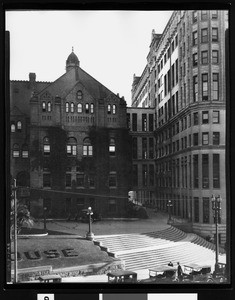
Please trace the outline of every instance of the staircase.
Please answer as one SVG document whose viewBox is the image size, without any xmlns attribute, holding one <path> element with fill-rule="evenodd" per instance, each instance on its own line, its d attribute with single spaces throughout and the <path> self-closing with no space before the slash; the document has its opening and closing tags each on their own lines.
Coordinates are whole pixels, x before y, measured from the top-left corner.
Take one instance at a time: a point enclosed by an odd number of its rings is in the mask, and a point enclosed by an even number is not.
<svg viewBox="0 0 235 300">
<path fill-rule="evenodd" d="M 178 261 L 182 264 L 193 263 L 207 263 L 214 264 L 215 254 L 212 247 L 213 245 L 195 234 L 188 234 L 172 226 L 164 230 L 155 232 L 135 234 L 129 234 L 102 236 L 96 236 L 94 243 L 100 246 L 101 250 L 105 251 L 110 255 L 124 261 L 126 270 L 135 270 L 148 269 L 163 264 L 168 264 L 171 260 L 175 265 Z M 220 254 L 220 259 L 225 260 L 225 256 Z"/>
</svg>

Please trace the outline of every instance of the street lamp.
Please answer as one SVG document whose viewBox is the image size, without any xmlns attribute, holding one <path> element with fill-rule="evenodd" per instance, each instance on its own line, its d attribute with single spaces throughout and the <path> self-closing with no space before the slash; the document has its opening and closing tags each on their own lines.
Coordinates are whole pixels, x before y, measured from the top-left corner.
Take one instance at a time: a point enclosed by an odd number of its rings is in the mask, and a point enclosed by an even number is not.
<svg viewBox="0 0 235 300">
<path fill-rule="evenodd" d="M 172 218 L 171 217 L 171 209 L 173 205 L 171 200 L 168 200 L 167 205 L 169 214 L 168 223 L 168 224 L 172 224 L 173 222 Z"/>
<path fill-rule="evenodd" d="M 93 240 L 94 238 L 94 234 L 92 232 L 91 227 L 91 223 L 92 221 L 91 216 L 93 215 L 92 208 L 90 207 L 88 207 L 87 214 L 89 218 L 89 230 L 86 235 L 86 238 L 89 240 Z"/>
<path fill-rule="evenodd" d="M 46 214 L 47 208 L 45 205 L 43 208 L 44 224 L 44 231 L 47 232 L 46 221 Z"/>
<path fill-rule="evenodd" d="M 220 216 L 221 204 L 221 199 L 220 195 L 215 197 L 213 194 L 211 198 L 212 202 L 212 207 L 214 214 L 214 219 L 216 227 L 216 239 L 215 244 L 216 248 L 215 255 L 215 271 L 219 270 L 218 269 L 218 258 L 219 246 L 218 229 L 218 225 Z"/>
</svg>

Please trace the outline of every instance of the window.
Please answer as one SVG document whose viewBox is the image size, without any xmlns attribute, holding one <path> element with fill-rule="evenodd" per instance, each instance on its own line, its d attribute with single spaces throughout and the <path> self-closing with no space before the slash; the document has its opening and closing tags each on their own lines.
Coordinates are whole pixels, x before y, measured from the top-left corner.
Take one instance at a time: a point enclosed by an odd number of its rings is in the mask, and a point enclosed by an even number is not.
<svg viewBox="0 0 235 300">
<path fill-rule="evenodd" d="M 117 182 L 116 173 L 111 173 L 109 176 L 109 187 L 116 187 L 117 186 Z"/>
<path fill-rule="evenodd" d="M 198 188 L 199 186 L 199 178 L 198 174 L 199 176 L 198 170 L 199 172 L 198 167 L 198 154 L 194 155 L 193 156 L 193 176 L 194 188 Z"/>
<path fill-rule="evenodd" d="M 65 182 L 65 186 L 67 187 L 71 187 L 71 174 L 66 174 Z"/>
<path fill-rule="evenodd" d="M 192 13 L 192 17 L 193 23 L 197 22 L 197 11 L 193 11 Z"/>
<path fill-rule="evenodd" d="M 78 113 L 82 113 L 82 105 L 83 104 L 79 103 L 77 105 L 77 111 Z"/>
<path fill-rule="evenodd" d="M 153 125 L 154 125 L 153 114 L 149 114 L 149 131 L 153 131 L 154 130 Z"/>
<path fill-rule="evenodd" d="M 193 101 L 196 102 L 198 101 L 198 76 L 196 75 L 194 76 L 193 77 Z"/>
<path fill-rule="evenodd" d="M 175 47 L 179 46 L 178 45 L 178 35 L 176 35 L 175 40 Z"/>
<path fill-rule="evenodd" d="M 142 182 L 143 186 L 147 186 L 147 166 L 148 165 L 144 164 L 142 166 Z"/>
<path fill-rule="evenodd" d="M 154 158 L 154 142 L 153 138 L 150 137 L 149 140 L 149 158 L 152 159 Z"/>
<path fill-rule="evenodd" d="M 212 120 L 213 124 L 218 124 L 220 121 L 220 117 L 219 119 L 220 115 L 220 112 L 218 111 L 213 111 L 212 116 Z"/>
<path fill-rule="evenodd" d="M 193 55 L 193 66 L 197 66 L 198 62 L 198 55 L 199 54 L 195 53 Z"/>
<path fill-rule="evenodd" d="M 213 132 L 213 145 L 219 145 L 220 143 L 220 132 Z"/>
<path fill-rule="evenodd" d="M 109 212 L 116 212 L 117 207 L 116 200 L 114 199 L 110 199 L 109 202 Z"/>
<path fill-rule="evenodd" d="M 92 146 L 89 138 L 85 138 L 83 142 L 83 156 L 93 156 L 93 146 Z"/>
<path fill-rule="evenodd" d="M 201 18 L 202 20 L 206 20 L 208 17 L 207 11 L 206 10 L 202 10 L 201 13 Z"/>
<path fill-rule="evenodd" d="M 193 123 L 194 121 L 193 125 L 198 125 L 199 123 L 199 116 L 198 112 L 194 112 L 196 113 L 193 113 Z"/>
<path fill-rule="evenodd" d="M 22 122 L 21 121 L 17 121 L 17 131 L 20 132 L 21 132 L 22 128 Z"/>
<path fill-rule="evenodd" d="M 202 124 L 208 124 L 209 122 L 209 115 L 208 111 L 203 111 L 202 114 Z"/>
<path fill-rule="evenodd" d="M 220 188 L 220 158 L 219 154 L 213 154 L 213 188 Z"/>
<path fill-rule="evenodd" d="M 211 14 L 212 19 L 217 19 L 218 17 L 218 11 L 217 10 L 213 10 L 212 9 Z"/>
<path fill-rule="evenodd" d="M 208 30 L 209 29 L 205 28 L 201 30 L 201 42 L 204 43 L 208 42 Z"/>
<path fill-rule="evenodd" d="M 66 111 L 68 114 L 69 110 L 69 104 L 70 103 L 66 102 Z"/>
<path fill-rule="evenodd" d="M 193 136 L 193 144 L 194 146 L 198 146 L 198 133 L 194 133 Z"/>
<path fill-rule="evenodd" d="M 72 137 L 68 139 L 67 144 L 67 155 L 72 156 L 76 156 L 77 152 L 77 142 L 75 138 Z"/>
<path fill-rule="evenodd" d="M 23 146 L 22 144 L 22 158 L 28 158 L 29 156 L 29 154 L 28 145 L 24 144 Z"/>
<path fill-rule="evenodd" d="M 90 113 L 93 114 L 94 112 L 94 104 L 92 102 L 90 105 Z"/>
<path fill-rule="evenodd" d="M 177 58 L 175 63 L 176 67 L 176 85 L 178 82 L 178 60 Z"/>
<path fill-rule="evenodd" d="M 74 113 L 74 105 L 73 101 L 70 105 L 70 109 L 71 113 Z"/>
<path fill-rule="evenodd" d="M 48 112 L 51 112 L 52 108 L 51 106 L 51 102 L 48 102 L 47 104 L 47 108 Z"/>
<path fill-rule="evenodd" d="M 133 181 L 133 186 L 138 186 L 138 165 L 133 165 L 132 173 L 133 175 L 132 179 Z"/>
<path fill-rule="evenodd" d="M 45 137 L 43 141 L 43 154 L 46 156 L 50 155 L 50 147 L 49 138 L 47 137 Z"/>
<path fill-rule="evenodd" d="M 202 154 L 202 188 L 209 188 L 209 155 L 207 154 Z"/>
<path fill-rule="evenodd" d="M 196 30 L 194 33 L 193 31 L 193 46 L 197 45 L 198 41 L 198 35 Z"/>
<path fill-rule="evenodd" d="M 77 98 L 78 100 L 82 100 L 83 96 L 83 94 L 81 90 L 77 91 Z"/>
<path fill-rule="evenodd" d="M 84 187 L 84 174 L 83 173 L 79 173 L 77 174 L 76 175 L 76 179 L 77 187 Z"/>
<path fill-rule="evenodd" d="M 142 138 L 142 157 L 143 159 L 147 159 L 147 138 Z"/>
<path fill-rule="evenodd" d="M 20 149 L 18 144 L 14 144 L 13 147 L 13 157 L 16 158 L 20 157 Z"/>
<path fill-rule="evenodd" d="M 42 112 L 46 112 L 46 102 L 44 100 L 42 103 Z"/>
<path fill-rule="evenodd" d="M 137 146 L 137 139 L 138 138 L 134 137 L 132 139 L 132 157 L 133 159 L 137 159 L 137 155 L 138 151 Z"/>
<path fill-rule="evenodd" d="M 89 112 L 89 104 L 87 102 L 85 105 L 85 113 L 88 114 Z"/>
<path fill-rule="evenodd" d="M 11 123 L 11 132 L 15 132 L 16 131 L 16 127 L 14 123 Z"/>
<path fill-rule="evenodd" d="M 199 198 L 197 197 L 192 198 L 194 199 L 194 220 L 195 224 L 197 222 L 199 222 Z"/>
<path fill-rule="evenodd" d="M 147 131 L 147 115 L 146 114 L 142 114 L 142 131 Z"/>
<path fill-rule="evenodd" d="M 132 115 L 132 131 L 137 131 L 137 115 L 138 114 L 134 113 Z"/>
<path fill-rule="evenodd" d="M 111 106 L 112 105 L 108 104 L 107 111 L 108 114 L 111 114 Z"/>
<path fill-rule="evenodd" d="M 174 39 L 171 44 L 172 54 L 173 52 L 175 47 L 174 46 Z"/>
<path fill-rule="evenodd" d="M 202 145 L 208 145 L 209 143 L 209 133 L 207 132 L 203 132 L 202 135 Z"/>
<path fill-rule="evenodd" d="M 109 155 L 111 156 L 115 156 L 115 141 L 112 137 L 110 140 L 109 147 Z"/>
<path fill-rule="evenodd" d="M 202 100 L 204 101 L 208 100 L 208 74 L 202 74 Z"/>
<path fill-rule="evenodd" d="M 212 28 L 212 42 L 217 42 L 218 40 L 218 28 Z"/>
<path fill-rule="evenodd" d="M 43 174 L 43 187 L 51 187 L 51 176 L 48 172 L 48 174 Z"/>
<path fill-rule="evenodd" d="M 94 174 L 90 174 L 89 177 L 88 182 L 89 180 L 89 187 L 94 188 L 95 186 L 95 175 Z"/>
<path fill-rule="evenodd" d="M 149 184 L 150 186 L 154 186 L 154 165 L 150 164 L 152 165 L 149 165 Z"/>
<path fill-rule="evenodd" d="M 212 63 L 217 64 L 219 63 L 219 51 L 217 50 L 212 50 Z"/>
<path fill-rule="evenodd" d="M 203 223 L 209 223 L 209 198 L 207 197 L 203 197 Z"/>
<path fill-rule="evenodd" d="M 208 64 L 208 51 L 202 51 L 201 54 L 201 63 L 204 64 Z"/>
<path fill-rule="evenodd" d="M 116 114 L 116 105 L 114 105 L 112 106 L 113 110 L 113 112 L 112 110 L 113 114 Z"/>
<path fill-rule="evenodd" d="M 212 100 L 216 100 L 215 101 L 219 100 L 219 74 L 217 73 L 213 73 L 213 87 L 212 96 Z"/>
</svg>

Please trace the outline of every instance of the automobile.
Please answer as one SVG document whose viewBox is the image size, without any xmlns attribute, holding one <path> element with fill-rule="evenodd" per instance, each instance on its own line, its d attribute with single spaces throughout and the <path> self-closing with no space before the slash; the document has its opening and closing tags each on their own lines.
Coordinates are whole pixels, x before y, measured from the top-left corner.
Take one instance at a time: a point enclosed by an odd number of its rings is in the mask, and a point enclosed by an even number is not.
<svg viewBox="0 0 235 300">
<path fill-rule="evenodd" d="M 175 283 L 179 281 L 177 275 L 177 267 L 175 266 L 161 265 L 157 266 L 157 267 L 149 269 L 149 277 L 148 279 L 144 279 L 139 282 L 143 283 Z"/>
<path fill-rule="evenodd" d="M 183 265 L 182 270 L 183 268 L 183 279 L 182 281 L 186 283 L 187 282 L 194 282 L 192 283 L 199 282 L 201 283 L 206 282 L 212 282 L 213 280 L 212 274 L 211 271 L 211 266 L 206 264 L 202 264 L 190 263 L 192 264 L 187 264 Z"/>
<path fill-rule="evenodd" d="M 38 278 L 40 282 L 45 283 L 58 283 L 62 281 L 62 279 L 60 275 L 53 274 L 50 274 L 46 275 L 42 275 Z"/>
<path fill-rule="evenodd" d="M 89 223 L 89 218 L 88 209 L 84 209 L 82 210 L 81 210 L 80 214 L 79 214 L 81 222 L 85 223 Z M 101 215 L 98 212 L 94 211 L 93 213 L 92 211 L 91 217 L 91 221 L 92 223 L 98 221 L 102 220 L 101 219 Z"/>
<path fill-rule="evenodd" d="M 108 283 L 137 283 L 137 273 L 132 271 L 124 270 L 116 270 L 118 271 L 114 271 L 107 273 L 108 279 Z"/>
</svg>

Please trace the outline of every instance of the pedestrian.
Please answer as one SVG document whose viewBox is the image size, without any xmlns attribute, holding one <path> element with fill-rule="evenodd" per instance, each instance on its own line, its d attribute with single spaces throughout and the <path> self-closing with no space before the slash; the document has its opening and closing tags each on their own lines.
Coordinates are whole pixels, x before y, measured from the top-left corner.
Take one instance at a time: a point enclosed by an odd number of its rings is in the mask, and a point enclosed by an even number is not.
<svg viewBox="0 0 235 300">
<path fill-rule="evenodd" d="M 169 266 L 173 267 L 173 263 L 171 261 L 168 263 L 168 267 Z"/>
<path fill-rule="evenodd" d="M 177 262 L 177 273 L 179 281 L 181 282 L 183 278 L 183 273 L 182 268 L 179 262 Z"/>
</svg>

